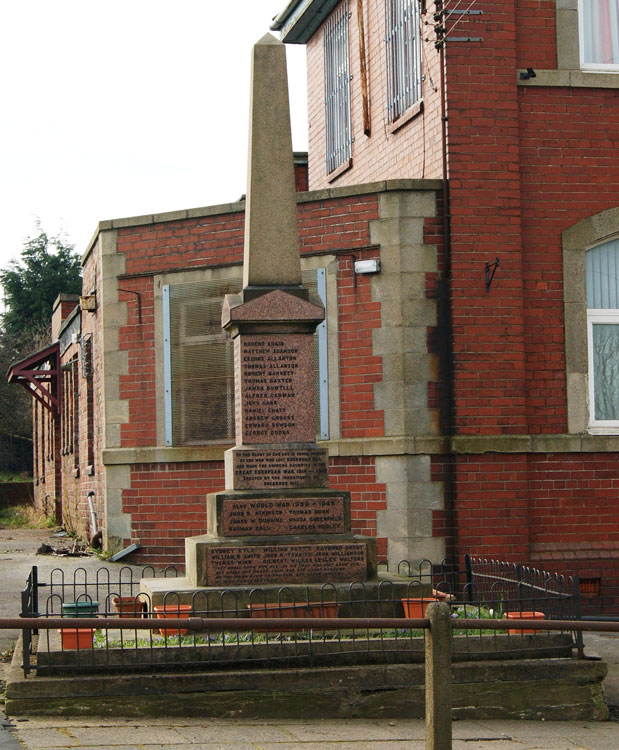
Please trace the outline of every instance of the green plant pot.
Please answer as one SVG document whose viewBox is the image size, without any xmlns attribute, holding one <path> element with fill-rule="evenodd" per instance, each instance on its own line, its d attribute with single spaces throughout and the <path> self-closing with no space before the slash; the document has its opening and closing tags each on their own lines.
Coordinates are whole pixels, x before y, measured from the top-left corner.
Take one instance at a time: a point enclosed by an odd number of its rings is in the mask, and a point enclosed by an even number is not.
<svg viewBox="0 0 619 750">
<path fill-rule="evenodd" d="M 73 617 L 84 618 L 93 617 L 98 613 L 99 601 L 81 600 L 76 602 L 69 602 L 63 603 L 61 608 L 63 617 Z"/>
</svg>

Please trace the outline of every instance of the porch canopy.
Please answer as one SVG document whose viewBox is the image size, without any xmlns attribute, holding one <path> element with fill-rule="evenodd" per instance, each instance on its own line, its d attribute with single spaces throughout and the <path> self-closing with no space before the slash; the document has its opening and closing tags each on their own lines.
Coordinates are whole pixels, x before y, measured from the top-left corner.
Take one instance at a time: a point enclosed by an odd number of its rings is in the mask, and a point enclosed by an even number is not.
<svg viewBox="0 0 619 750">
<path fill-rule="evenodd" d="M 22 386 L 47 409 L 54 415 L 59 414 L 60 394 L 59 375 L 60 369 L 59 342 L 55 342 L 14 364 L 9 368 L 7 376 L 9 383 L 18 383 Z"/>
</svg>

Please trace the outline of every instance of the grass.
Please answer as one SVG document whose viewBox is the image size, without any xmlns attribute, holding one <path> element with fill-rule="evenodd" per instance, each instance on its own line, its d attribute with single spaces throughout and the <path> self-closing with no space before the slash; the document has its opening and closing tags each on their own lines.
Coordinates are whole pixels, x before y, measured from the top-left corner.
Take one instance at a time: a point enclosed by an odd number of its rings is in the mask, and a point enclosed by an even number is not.
<svg viewBox="0 0 619 750">
<path fill-rule="evenodd" d="M 48 528 L 52 528 L 56 526 L 54 519 L 45 517 L 41 512 L 30 506 L 12 506 L 4 508 L 0 508 L 0 529 L 30 528 L 37 528 L 41 529 Z"/>
<path fill-rule="evenodd" d="M 31 482 L 33 478 L 24 472 L 20 473 L 16 473 L 6 472 L 0 471 L 0 483 L 6 483 L 15 482 L 19 483 L 26 482 Z"/>
</svg>

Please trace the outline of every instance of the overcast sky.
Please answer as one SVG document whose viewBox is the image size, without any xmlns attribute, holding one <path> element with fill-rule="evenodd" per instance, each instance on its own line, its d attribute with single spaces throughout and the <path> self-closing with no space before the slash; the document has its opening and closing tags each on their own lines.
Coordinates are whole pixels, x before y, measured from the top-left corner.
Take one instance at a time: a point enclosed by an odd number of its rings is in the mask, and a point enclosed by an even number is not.
<svg viewBox="0 0 619 750">
<path fill-rule="evenodd" d="M 18 0 L 3 4 L 0 13 L 0 64 L 2 72 L 2 115 L 0 119 L 0 268 L 19 256 L 25 239 L 33 233 L 36 216 L 49 234 L 63 233 L 81 255 L 100 220 L 235 201 L 245 192 L 248 121 L 250 52 L 252 45 L 268 31 L 271 19 L 287 5 L 287 0 L 174 0 Z M 304 46 L 288 47 L 289 78 L 292 87 L 293 149 L 307 149 Z"/>
</svg>

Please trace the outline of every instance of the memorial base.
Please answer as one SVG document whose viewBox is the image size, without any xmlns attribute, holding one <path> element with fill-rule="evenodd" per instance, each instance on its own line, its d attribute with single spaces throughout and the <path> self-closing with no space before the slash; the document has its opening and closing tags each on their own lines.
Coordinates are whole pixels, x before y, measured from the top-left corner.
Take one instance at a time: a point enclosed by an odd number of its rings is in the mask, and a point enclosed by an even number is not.
<svg viewBox="0 0 619 750">
<path fill-rule="evenodd" d="M 349 534 L 333 535 L 291 536 L 293 535 L 244 538 L 219 538 L 209 534 L 185 539 L 187 575 L 192 586 L 258 586 L 262 584 L 277 584 L 358 581 L 374 580 L 376 576 L 376 542 L 373 538 L 354 536 Z"/>
</svg>

